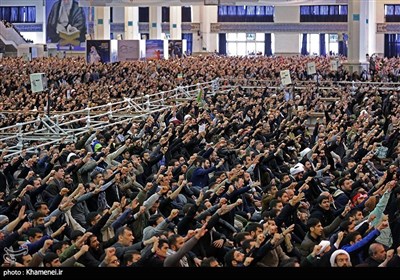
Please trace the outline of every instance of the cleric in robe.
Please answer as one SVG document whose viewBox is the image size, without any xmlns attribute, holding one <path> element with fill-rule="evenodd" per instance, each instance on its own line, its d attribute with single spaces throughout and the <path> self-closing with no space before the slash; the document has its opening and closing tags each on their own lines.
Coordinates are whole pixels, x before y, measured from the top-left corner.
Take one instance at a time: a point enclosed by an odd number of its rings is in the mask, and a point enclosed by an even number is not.
<svg viewBox="0 0 400 280">
<path fill-rule="evenodd" d="M 52 7 L 47 20 L 47 34 L 48 42 L 56 43 L 60 41 L 60 32 L 67 34 L 71 34 L 79 31 L 79 42 L 85 42 L 86 26 L 86 20 L 84 10 L 79 5 L 77 1 L 73 0 L 57 0 Z"/>
</svg>

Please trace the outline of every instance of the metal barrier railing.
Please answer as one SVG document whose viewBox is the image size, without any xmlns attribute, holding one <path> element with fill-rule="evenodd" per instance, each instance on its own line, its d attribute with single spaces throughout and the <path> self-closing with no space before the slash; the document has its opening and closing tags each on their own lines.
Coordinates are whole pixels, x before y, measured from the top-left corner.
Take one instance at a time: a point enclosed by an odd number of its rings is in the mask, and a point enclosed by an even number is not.
<svg viewBox="0 0 400 280">
<path fill-rule="evenodd" d="M 219 80 L 217 79 L 210 82 L 176 88 L 172 90 L 160 92 L 154 94 L 141 96 L 133 98 L 125 98 L 121 101 L 87 108 L 77 111 L 61 113 L 59 111 L 56 115 L 38 117 L 38 119 L 9 126 L 0 128 L 0 142 L 8 144 L 6 158 L 18 155 L 26 144 L 30 144 L 33 140 L 37 142 L 37 146 L 25 148 L 28 152 L 37 148 L 53 144 L 59 143 L 63 138 L 67 141 L 76 141 L 77 137 L 87 132 L 90 127 L 94 129 L 102 129 L 128 121 L 138 121 L 143 119 L 154 113 L 170 109 L 174 106 L 179 107 L 187 101 L 190 101 L 197 97 L 200 90 L 207 91 L 209 95 L 215 94 L 219 88 Z M 4 151 L 0 148 L 0 152 Z"/>
<path fill-rule="evenodd" d="M 0 142 L 5 142 L 9 144 L 7 148 L 9 153 L 4 157 L 10 157 L 19 154 L 24 146 L 32 141 L 37 141 L 36 147 L 28 147 L 27 151 L 40 147 L 61 142 L 61 138 L 66 138 L 66 141 L 76 141 L 77 137 L 87 132 L 90 127 L 94 129 L 102 129 L 128 121 L 137 121 L 147 117 L 151 114 L 169 109 L 173 106 L 179 107 L 187 101 L 193 100 L 198 94 L 200 90 L 207 91 L 209 95 L 220 93 L 228 92 L 239 87 L 253 89 L 267 88 L 281 90 L 283 86 L 277 85 L 273 85 L 277 80 L 253 80 L 249 79 L 235 80 L 227 80 L 217 79 L 210 82 L 181 87 L 168 91 L 159 92 L 154 94 L 141 96 L 133 98 L 125 98 L 121 101 L 87 108 L 77 111 L 61 113 L 51 116 L 44 116 L 32 121 L 21 123 L 6 127 L 0 129 Z M 378 90 L 395 90 L 400 92 L 400 82 L 394 82 L 387 83 L 377 82 L 319 81 L 319 86 L 321 89 L 346 88 L 346 90 L 354 91 L 359 85 L 376 85 Z M 289 87 L 297 89 L 305 88 L 317 84 L 317 81 L 297 81 Z M 24 131 L 29 126 L 32 130 Z M 42 127 L 36 130 L 35 127 Z M 73 119 L 69 119 L 72 115 Z M 83 121 L 85 125 L 81 125 Z"/>
<path fill-rule="evenodd" d="M 351 85 L 354 89 L 360 85 L 367 85 L 378 86 L 377 89 L 384 90 L 400 90 L 400 82 L 387 82 L 355 81 L 346 81 L 318 80 L 307 80 L 305 81 L 296 81 L 288 87 L 293 87 L 296 89 L 300 89 L 305 88 L 308 86 L 314 86 L 318 85 L 320 89 L 336 88 L 339 86 L 347 86 Z M 282 87 L 277 79 L 273 80 L 246 79 L 233 79 L 231 80 L 221 79 L 220 84 L 222 88 L 234 88 L 240 86 L 244 88 L 263 88 L 278 89 Z"/>
</svg>

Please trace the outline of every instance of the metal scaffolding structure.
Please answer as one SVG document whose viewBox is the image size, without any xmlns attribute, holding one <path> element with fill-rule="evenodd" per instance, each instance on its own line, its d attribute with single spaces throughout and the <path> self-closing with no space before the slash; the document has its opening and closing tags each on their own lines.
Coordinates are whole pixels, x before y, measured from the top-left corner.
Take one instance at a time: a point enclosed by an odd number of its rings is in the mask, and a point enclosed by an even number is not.
<svg viewBox="0 0 400 280">
<path fill-rule="evenodd" d="M 187 102 L 195 99 L 201 90 L 209 95 L 214 95 L 219 89 L 219 79 L 213 81 L 189 86 L 182 86 L 172 90 L 131 98 L 124 98 L 124 100 L 99 106 L 86 108 L 82 110 L 48 116 L 44 115 L 32 121 L 21 123 L 17 123 L 11 126 L 0 128 L 0 143 L 7 143 L 7 153 L 4 158 L 12 157 L 19 154 L 25 148 L 28 152 L 38 148 L 59 143 L 63 140 L 67 142 L 75 142 L 79 136 L 87 132 L 89 128 L 98 129 L 103 129 L 118 124 L 129 121 L 133 122 L 142 120 L 154 113 L 170 109 L 174 106 L 179 107 Z M 30 144 L 36 142 L 34 146 Z M 1 148 L 0 152 L 4 152 Z"/>
<path fill-rule="evenodd" d="M 311 87 L 323 90 L 342 88 L 353 93 L 362 85 L 368 85 L 382 91 L 395 91 L 400 95 L 400 83 L 347 82 L 321 81 L 317 86 L 318 81 L 300 81 L 285 87 L 276 85 L 270 80 L 243 79 L 239 80 L 226 80 L 216 79 L 209 82 L 187 86 L 182 86 L 169 91 L 165 91 L 149 95 L 144 95 L 133 98 L 126 98 L 120 101 L 94 107 L 89 107 L 82 110 L 40 117 L 33 121 L 20 123 L 0 129 L 0 143 L 7 143 L 7 153 L 4 158 L 18 155 L 25 147 L 28 152 L 41 147 L 59 143 L 63 140 L 67 142 L 75 142 L 79 136 L 87 132 L 90 128 L 97 129 L 102 129 L 129 121 L 140 121 L 155 113 L 170 109 L 174 106 L 178 107 L 198 97 L 200 91 L 206 92 L 208 96 L 216 94 L 229 92 L 238 88 L 245 90 L 267 88 L 279 92 L 286 89 L 299 89 Z"/>
</svg>

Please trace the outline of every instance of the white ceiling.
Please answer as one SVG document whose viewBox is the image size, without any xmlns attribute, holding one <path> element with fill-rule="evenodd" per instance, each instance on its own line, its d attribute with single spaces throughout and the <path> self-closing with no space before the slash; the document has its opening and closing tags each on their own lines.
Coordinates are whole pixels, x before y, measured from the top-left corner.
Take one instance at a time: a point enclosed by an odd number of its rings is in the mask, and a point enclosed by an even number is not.
<svg viewBox="0 0 400 280">
<path fill-rule="evenodd" d="M 80 2 L 80 6 L 174 6 L 197 5 L 202 5 L 206 2 L 212 3 L 216 3 L 218 0 L 77 0 Z M 349 0 L 246 0 L 219 0 L 220 5 L 269 5 L 280 6 L 303 5 L 326 4 L 347 4 Z"/>
</svg>

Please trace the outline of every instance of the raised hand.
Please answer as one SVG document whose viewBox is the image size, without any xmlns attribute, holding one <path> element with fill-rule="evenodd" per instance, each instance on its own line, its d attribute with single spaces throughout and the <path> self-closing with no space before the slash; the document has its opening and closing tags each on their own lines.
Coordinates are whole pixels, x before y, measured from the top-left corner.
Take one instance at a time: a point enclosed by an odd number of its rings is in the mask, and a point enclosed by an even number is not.
<svg viewBox="0 0 400 280">
<path fill-rule="evenodd" d="M 18 214 L 18 218 L 20 221 L 24 220 L 26 216 L 25 211 L 26 206 L 24 205 L 22 206 L 21 207 Z"/>
<path fill-rule="evenodd" d="M 282 233 L 284 236 L 288 235 L 290 233 L 294 230 L 294 226 L 296 225 L 293 224 L 291 225 L 285 229 Z"/>
<path fill-rule="evenodd" d="M 205 235 L 205 234 L 208 230 L 207 228 L 206 230 L 207 223 L 205 223 L 200 229 L 196 229 L 195 232 L 196 232 L 195 237 L 197 239 L 199 239 Z"/>
<path fill-rule="evenodd" d="M 177 209 L 172 209 L 170 215 L 169 214 L 168 218 L 170 221 L 174 219 L 174 218 L 178 216 L 179 212 L 179 210 Z"/>
</svg>

